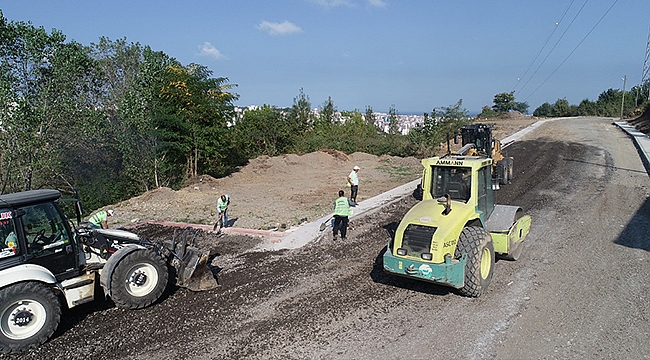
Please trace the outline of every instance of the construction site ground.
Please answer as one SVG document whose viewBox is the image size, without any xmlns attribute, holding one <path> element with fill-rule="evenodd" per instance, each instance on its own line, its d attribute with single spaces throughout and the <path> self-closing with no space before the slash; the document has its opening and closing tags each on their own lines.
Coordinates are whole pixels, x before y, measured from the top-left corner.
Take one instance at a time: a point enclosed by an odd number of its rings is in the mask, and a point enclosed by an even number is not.
<svg viewBox="0 0 650 360">
<path fill-rule="evenodd" d="M 212 291 L 196 292 L 171 286 L 157 304 L 138 311 L 117 309 L 110 300 L 101 300 L 65 311 L 61 325 L 51 340 L 39 348 L 11 358 L 30 359 L 434 359 L 510 359 L 643 358 L 650 354 L 649 334 L 650 246 L 650 179 L 630 139 L 607 118 L 571 118 L 545 122 L 506 148 L 515 159 L 515 174 L 512 184 L 505 185 L 497 192 L 497 203 L 521 206 L 534 220 L 520 261 L 498 260 L 488 292 L 479 298 L 466 298 L 447 287 L 395 277 L 382 272 L 382 254 L 399 221 L 417 199 L 408 195 L 376 212 L 351 220 L 348 241 L 334 241 L 327 234 L 296 249 L 258 251 L 262 237 L 200 232 L 196 244 L 211 251 L 211 267 L 221 286 Z M 114 206 L 117 214 L 111 226 L 132 225 L 147 219 L 212 224 L 216 219 L 212 212 L 218 193 L 230 193 L 233 199 L 232 215 L 235 227 L 259 229 L 287 224 L 287 228 L 328 215 L 337 191 L 354 164 L 361 167 L 360 201 L 419 177 L 419 160 L 323 152 L 311 154 L 258 159 L 226 179 L 204 179 L 180 191 L 157 190 Z M 132 230 L 151 240 L 170 238 L 174 228 L 157 225 L 139 225 Z M 535 122 L 531 117 L 497 125 L 497 137 L 503 138 Z"/>
</svg>

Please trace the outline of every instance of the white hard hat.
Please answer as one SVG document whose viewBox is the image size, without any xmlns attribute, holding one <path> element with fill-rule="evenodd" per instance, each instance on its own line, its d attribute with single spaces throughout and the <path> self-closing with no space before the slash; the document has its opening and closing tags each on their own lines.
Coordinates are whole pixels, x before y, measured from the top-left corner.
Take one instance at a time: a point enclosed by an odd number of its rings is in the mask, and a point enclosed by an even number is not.
<svg viewBox="0 0 650 360">
<path fill-rule="evenodd" d="M 108 210 L 107 212 L 109 216 L 113 216 L 114 215 L 114 211 L 111 209 L 112 210 Z"/>
<path fill-rule="evenodd" d="M 358 170 L 361 168 L 359 166 L 355 166 L 354 165 L 353 170 Z"/>
</svg>

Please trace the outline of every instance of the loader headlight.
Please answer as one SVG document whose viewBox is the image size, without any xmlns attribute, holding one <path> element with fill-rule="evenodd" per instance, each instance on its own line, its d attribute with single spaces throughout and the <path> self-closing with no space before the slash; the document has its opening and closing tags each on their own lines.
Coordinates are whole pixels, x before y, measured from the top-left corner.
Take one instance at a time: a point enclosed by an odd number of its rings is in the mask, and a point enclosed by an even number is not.
<svg viewBox="0 0 650 360">
<path fill-rule="evenodd" d="M 398 248 L 397 251 L 397 255 L 404 256 L 407 254 L 407 250 L 403 248 Z"/>
<path fill-rule="evenodd" d="M 430 253 L 422 253 L 421 256 L 422 259 L 425 260 L 429 261 L 432 260 L 432 254 Z"/>
</svg>

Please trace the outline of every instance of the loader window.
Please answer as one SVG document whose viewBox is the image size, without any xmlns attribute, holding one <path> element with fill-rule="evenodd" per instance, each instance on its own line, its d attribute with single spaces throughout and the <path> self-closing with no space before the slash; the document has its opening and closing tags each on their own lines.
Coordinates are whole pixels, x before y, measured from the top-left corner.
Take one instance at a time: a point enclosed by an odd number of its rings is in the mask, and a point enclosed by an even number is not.
<svg viewBox="0 0 650 360">
<path fill-rule="evenodd" d="M 469 200 L 471 193 L 471 168 L 463 167 L 444 167 L 434 166 L 432 170 L 433 177 L 431 193 L 434 198 L 438 198 L 449 194 L 451 199 L 466 202 Z"/>
<path fill-rule="evenodd" d="M 26 214 L 21 218 L 29 252 L 34 254 L 38 257 L 45 256 L 58 252 L 70 242 L 68 238 L 66 229 L 63 220 L 56 209 L 53 203 L 45 203 L 22 207 Z"/>
</svg>

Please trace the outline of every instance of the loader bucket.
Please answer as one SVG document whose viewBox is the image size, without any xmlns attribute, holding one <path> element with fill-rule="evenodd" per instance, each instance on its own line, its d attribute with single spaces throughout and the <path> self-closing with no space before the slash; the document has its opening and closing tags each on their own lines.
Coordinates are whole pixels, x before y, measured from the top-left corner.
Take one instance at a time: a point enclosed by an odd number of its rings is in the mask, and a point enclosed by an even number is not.
<svg viewBox="0 0 650 360">
<path fill-rule="evenodd" d="M 209 251 L 192 246 L 196 237 L 197 233 L 186 230 L 179 237 L 175 231 L 170 250 L 174 252 L 175 258 L 172 262 L 177 274 L 177 280 L 176 285 L 187 288 L 193 291 L 197 291 L 210 290 L 216 288 L 218 284 L 212 272 L 207 264 L 209 257 Z M 193 236 L 188 240 L 189 235 Z"/>
<path fill-rule="evenodd" d="M 177 285 L 187 288 L 194 291 L 212 290 L 218 286 L 217 282 L 212 272 L 207 265 L 207 263 L 209 256 L 209 251 L 199 249 L 195 247 L 188 246 L 186 249 L 178 268 Z"/>
</svg>

